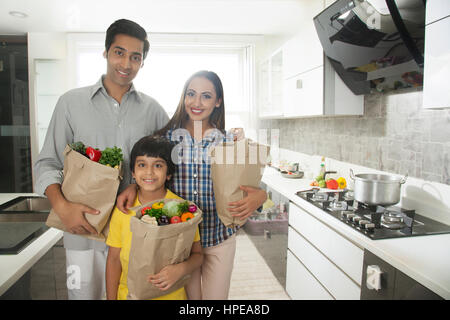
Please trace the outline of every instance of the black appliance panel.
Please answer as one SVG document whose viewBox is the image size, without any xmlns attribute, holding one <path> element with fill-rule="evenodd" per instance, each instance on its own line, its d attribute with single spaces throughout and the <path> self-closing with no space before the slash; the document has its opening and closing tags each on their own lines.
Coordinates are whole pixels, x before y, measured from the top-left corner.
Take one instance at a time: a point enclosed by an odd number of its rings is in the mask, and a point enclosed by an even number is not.
<svg viewBox="0 0 450 320">
<path fill-rule="evenodd" d="M 372 4 L 370 0 L 361 1 L 343 0 L 338 0 L 316 16 L 313 20 L 320 40 L 326 56 L 330 59 L 334 68 L 346 85 L 356 94 L 364 94 L 369 93 L 371 88 L 381 88 L 392 89 L 423 86 L 423 66 L 425 11 L 425 2 L 421 0 L 412 0 L 407 2 L 400 0 L 386 0 L 386 8 L 378 8 Z"/>
<path fill-rule="evenodd" d="M 383 260 L 368 250 L 364 250 L 363 268 L 361 286 L 361 300 L 443 300 L 443 298 Z M 381 272 L 380 281 L 381 288 L 378 290 L 369 288 L 366 283 L 367 279 L 367 266 L 378 266 Z"/>
</svg>

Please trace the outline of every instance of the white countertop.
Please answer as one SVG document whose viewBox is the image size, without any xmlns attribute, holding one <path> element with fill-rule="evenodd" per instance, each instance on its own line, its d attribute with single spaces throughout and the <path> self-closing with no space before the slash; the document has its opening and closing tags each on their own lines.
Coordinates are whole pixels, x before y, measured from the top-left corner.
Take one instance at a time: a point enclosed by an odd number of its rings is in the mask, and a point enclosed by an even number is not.
<svg viewBox="0 0 450 320">
<path fill-rule="evenodd" d="M 49 250 L 63 237 L 63 232 L 54 228 L 50 228 L 38 238 L 30 244 L 18 254 L 0 255 L 0 296 L 4 293 L 18 280 Z M 37 194 L 19 194 L 14 193 L 10 194 L 0 194 L 0 205 L 19 196 L 35 195 Z"/>
<path fill-rule="evenodd" d="M 450 234 L 424 236 L 420 236 L 396 239 L 372 240 L 355 230 L 308 202 L 302 199 L 295 194 L 298 191 L 311 188 L 309 185 L 312 179 L 291 179 L 283 178 L 278 171 L 272 168 L 266 168 L 262 181 L 267 185 L 310 213 L 312 215 L 340 234 L 360 247 L 368 250 L 376 255 L 407 275 L 444 298 L 450 300 Z"/>
</svg>

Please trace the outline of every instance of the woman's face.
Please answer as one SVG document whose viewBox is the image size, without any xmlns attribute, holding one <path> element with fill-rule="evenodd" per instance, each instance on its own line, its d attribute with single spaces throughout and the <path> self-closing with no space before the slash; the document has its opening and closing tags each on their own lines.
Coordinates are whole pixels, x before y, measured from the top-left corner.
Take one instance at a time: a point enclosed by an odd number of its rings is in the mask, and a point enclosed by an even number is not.
<svg viewBox="0 0 450 320">
<path fill-rule="evenodd" d="M 189 117 L 190 121 L 207 121 L 214 110 L 214 108 L 219 108 L 221 101 L 217 97 L 216 91 L 214 86 L 212 82 L 206 78 L 202 77 L 197 77 L 192 79 L 187 88 L 184 102 L 185 106 L 185 110 Z"/>
</svg>

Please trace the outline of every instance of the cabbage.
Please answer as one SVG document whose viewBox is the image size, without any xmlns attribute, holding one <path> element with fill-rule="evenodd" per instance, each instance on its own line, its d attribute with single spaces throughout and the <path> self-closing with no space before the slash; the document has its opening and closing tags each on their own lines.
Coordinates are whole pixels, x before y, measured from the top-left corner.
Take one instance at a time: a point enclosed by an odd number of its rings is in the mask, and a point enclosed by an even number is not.
<svg viewBox="0 0 450 320">
<path fill-rule="evenodd" d="M 178 202 L 174 201 L 168 201 L 170 202 L 166 202 L 164 206 L 163 211 L 168 217 L 178 216 L 180 212 L 179 213 L 179 209 Z"/>
</svg>

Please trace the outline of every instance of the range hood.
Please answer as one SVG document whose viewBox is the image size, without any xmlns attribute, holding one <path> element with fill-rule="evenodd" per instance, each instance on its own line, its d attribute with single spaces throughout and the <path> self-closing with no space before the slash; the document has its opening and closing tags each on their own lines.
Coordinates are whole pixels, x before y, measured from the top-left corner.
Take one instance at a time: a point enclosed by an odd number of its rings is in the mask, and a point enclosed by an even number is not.
<svg viewBox="0 0 450 320">
<path fill-rule="evenodd" d="M 422 87 L 425 20 L 425 0 L 338 0 L 328 7 L 314 18 L 314 23 L 325 54 L 345 84 L 357 95 L 369 93 L 373 89 L 380 91 L 409 87 Z"/>
</svg>

